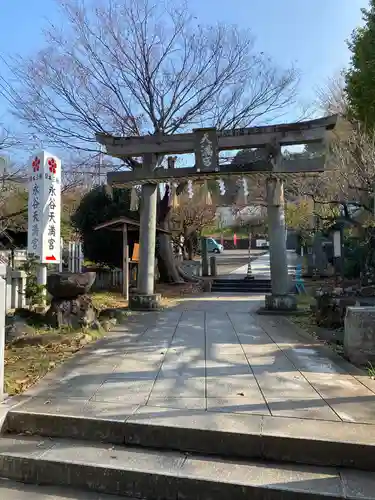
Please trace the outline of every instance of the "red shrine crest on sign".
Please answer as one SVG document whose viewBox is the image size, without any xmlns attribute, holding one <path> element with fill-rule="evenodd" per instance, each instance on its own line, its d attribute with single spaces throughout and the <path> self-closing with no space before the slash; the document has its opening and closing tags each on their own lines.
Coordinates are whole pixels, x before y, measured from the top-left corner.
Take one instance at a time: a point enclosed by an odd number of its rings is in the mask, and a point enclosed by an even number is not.
<svg viewBox="0 0 375 500">
<path fill-rule="evenodd" d="M 39 171 L 40 167 L 40 159 L 37 157 L 36 156 L 32 162 L 33 173 L 34 171 L 35 173 Z"/>
<path fill-rule="evenodd" d="M 55 174 L 56 174 L 57 169 L 57 165 L 55 159 L 53 158 L 49 158 L 47 161 L 49 168 L 50 173 Z"/>
</svg>

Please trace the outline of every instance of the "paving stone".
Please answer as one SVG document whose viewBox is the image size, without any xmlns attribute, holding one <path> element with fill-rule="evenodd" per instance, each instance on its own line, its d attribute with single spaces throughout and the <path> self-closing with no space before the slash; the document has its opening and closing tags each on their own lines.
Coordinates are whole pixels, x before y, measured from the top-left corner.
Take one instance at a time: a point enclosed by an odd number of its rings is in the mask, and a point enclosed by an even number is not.
<svg viewBox="0 0 375 500">
<path fill-rule="evenodd" d="M 88 399 L 81 398 L 76 398 L 72 399 L 68 398 L 64 399 L 60 398 L 49 398 L 35 397 L 28 400 L 28 401 L 17 406 L 17 411 L 24 412 L 29 412 L 49 414 L 53 414 L 78 415 L 76 416 L 82 415 L 84 406 Z"/>
<path fill-rule="evenodd" d="M 168 397 L 162 398 L 153 395 L 153 391 L 150 398 L 148 399 L 147 406 L 153 406 L 166 408 L 183 409 L 195 409 L 206 410 L 206 399 L 203 397 L 198 398 L 190 397 L 181 397 L 179 396 L 174 398 Z"/>
<path fill-rule="evenodd" d="M 197 370 L 198 374 L 193 376 L 188 372 L 175 378 L 159 375 L 151 391 L 150 399 L 157 399 L 162 398 L 173 399 L 180 398 L 184 399 L 188 398 L 201 399 L 205 398 L 205 382 L 204 369 Z"/>
<path fill-rule="evenodd" d="M 341 374 L 339 375 L 326 373 L 312 374 L 303 372 L 319 393 L 339 416 L 342 420 L 352 422 L 375 423 L 375 395 L 352 376 Z"/>
<path fill-rule="evenodd" d="M 110 380 L 105 382 L 92 396 L 92 401 L 113 402 L 128 404 L 141 404 L 146 402 L 150 394 L 154 382 L 151 380 L 146 380 L 142 379 L 140 380 Z"/>
<path fill-rule="evenodd" d="M 269 335 L 282 349 L 286 355 L 312 386 L 342 420 L 352 422 L 375 423 L 375 394 L 370 388 L 375 389 L 375 385 L 364 382 L 365 377 L 358 375 L 358 369 L 349 364 L 335 353 L 320 345 L 314 345 L 314 341 L 306 333 L 304 337 L 299 336 L 295 328 L 284 317 L 275 321 L 262 323 Z"/>
<path fill-rule="evenodd" d="M 247 337 L 250 340 L 252 336 L 255 337 L 259 336 L 263 332 L 261 328 L 255 321 L 254 316 L 248 313 L 239 313 L 229 311 L 228 316 L 238 336 L 247 334 L 244 337 L 244 341 Z M 242 340 L 241 338 L 241 343 L 243 343 Z"/>
<path fill-rule="evenodd" d="M 228 397 L 224 398 L 207 398 L 207 410 L 209 411 L 244 414 L 249 414 L 270 415 L 270 413 L 266 403 L 259 390 L 257 390 L 249 394 L 249 391 L 245 392 L 249 396 L 241 397 L 242 396 L 232 398 Z"/>
<path fill-rule="evenodd" d="M 158 353 L 153 355 L 148 355 L 146 359 L 143 359 L 138 356 L 132 355 L 126 356 L 121 363 L 116 366 L 112 373 L 108 376 L 107 380 L 116 379 L 131 379 L 138 380 L 143 379 L 147 380 L 150 379 L 155 380 L 163 361 L 165 354 Z"/>
<path fill-rule="evenodd" d="M 139 404 L 128 404 L 112 402 L 107 402 L 109 403 L 94 401 L 90 401 L 84 404 L 83 411 L 83 416 L 88 418 L 97 419 L 104 419 L 117 420 L 123 422 L 130 416 L 139 408 Z"/>
</svg>

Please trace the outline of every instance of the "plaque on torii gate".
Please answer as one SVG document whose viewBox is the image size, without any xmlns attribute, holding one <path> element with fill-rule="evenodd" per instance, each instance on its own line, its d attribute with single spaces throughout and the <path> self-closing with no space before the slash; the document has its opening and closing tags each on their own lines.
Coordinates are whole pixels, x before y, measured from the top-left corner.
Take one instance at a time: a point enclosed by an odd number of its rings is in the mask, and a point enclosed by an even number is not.
<svg viewBox="0 0 375 500">
<path fill-rule="evenodd" d="M 266 298 L 266 304 L 269 309 L 293 309 L 296 302 L 289 298 L 288 283 L 288 268 L 286 251 L 282 180 L 284 176 L 323 172 L 325 165 L 325 154 L 320 157 L 289 160 L 282 159 L 281 147 L 315 143 L 324 145 L 327 133 L 335 128 L 338 116 L 334 115 L 313 120 L 288 124 L 223 130 L 212 128 L 196 129 L 190 133 L 169 135 L 159 134 L 136 137 L 118 137 L 101 133 L 96 134 L 97 141 L 105 147 L 108 155 L 119 158 L 143 157 L 142 167 L 131 171 L 118 171 L 107 173 L 107 184 L 118 186 L 142 185 L 142 205 L 140 235 L 140 248 L 138 292 L 133 298 L 133 309 L 153 309 L 157 307 L 158 297 L 154 293 L 154 265 L 156 221 L 156 186 L 160 183 L 240 176 L 264 175 L 267 180 L 267 194 L 270 231 L 270 250 L 272 294 Z M 266 159 L 243 164 L 219 164 L 219 151 L 265 148 Z M 157 158 L 165 155 L 195 153 L 195 163 L 194 167 L 168 169 L 156 168 Z"/>
</svg>

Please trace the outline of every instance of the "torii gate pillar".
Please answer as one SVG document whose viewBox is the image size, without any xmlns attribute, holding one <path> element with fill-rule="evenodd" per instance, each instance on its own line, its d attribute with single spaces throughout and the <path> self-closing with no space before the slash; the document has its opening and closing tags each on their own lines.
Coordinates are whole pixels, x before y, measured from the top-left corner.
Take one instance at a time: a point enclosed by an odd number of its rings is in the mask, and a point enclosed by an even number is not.
<svg viewBox="0 0 375 500">
<path fill-rule="evenodd" d="M 266 296 L 265 309 L 269 311 L 292 311 L 296 309 L 296 299 L 294 295 L 290 294 L 290 287 L 291 285 L 288 270 L 285 218 L 283 183 L 281 179 L 276 177 L 271 177 L 267 179 L 266 187 L 268 220 L 270 251 L 270 257 L 271 279 L 272 293 Z"/>
<path fill-rule="evenodd" d="M 140 245 L 139 250 L 139 261 L 137 291 L 129 297 L 129 308 L 133 310 L 153 310 L 158 309 L 160 301 L 160 295 L 154 293 L 155 257 L 156 230 L 157 208 L 157 193 L 158 185 L 155 183 L 147 183 L 142 185 L 141 200 L 140 233 L 139 241 Z M 143 155 L 143 167 L 151 176 L 157 162 L 157 156 L 150 154 Z"/>
</svg>

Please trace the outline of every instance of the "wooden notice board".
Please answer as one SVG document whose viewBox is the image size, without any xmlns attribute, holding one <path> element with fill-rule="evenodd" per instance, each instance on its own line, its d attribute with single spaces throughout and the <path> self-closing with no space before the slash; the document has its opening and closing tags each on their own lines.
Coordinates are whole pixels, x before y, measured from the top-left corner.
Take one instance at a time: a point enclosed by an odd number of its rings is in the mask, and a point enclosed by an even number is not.
<svg viewBox="0 0 375 500">
<path fill-rule="evenodd" d="M 133 251 L 131 261 L 135 262 L 139 262 L 139 243 L 134 243 Z"/>
</svg>

